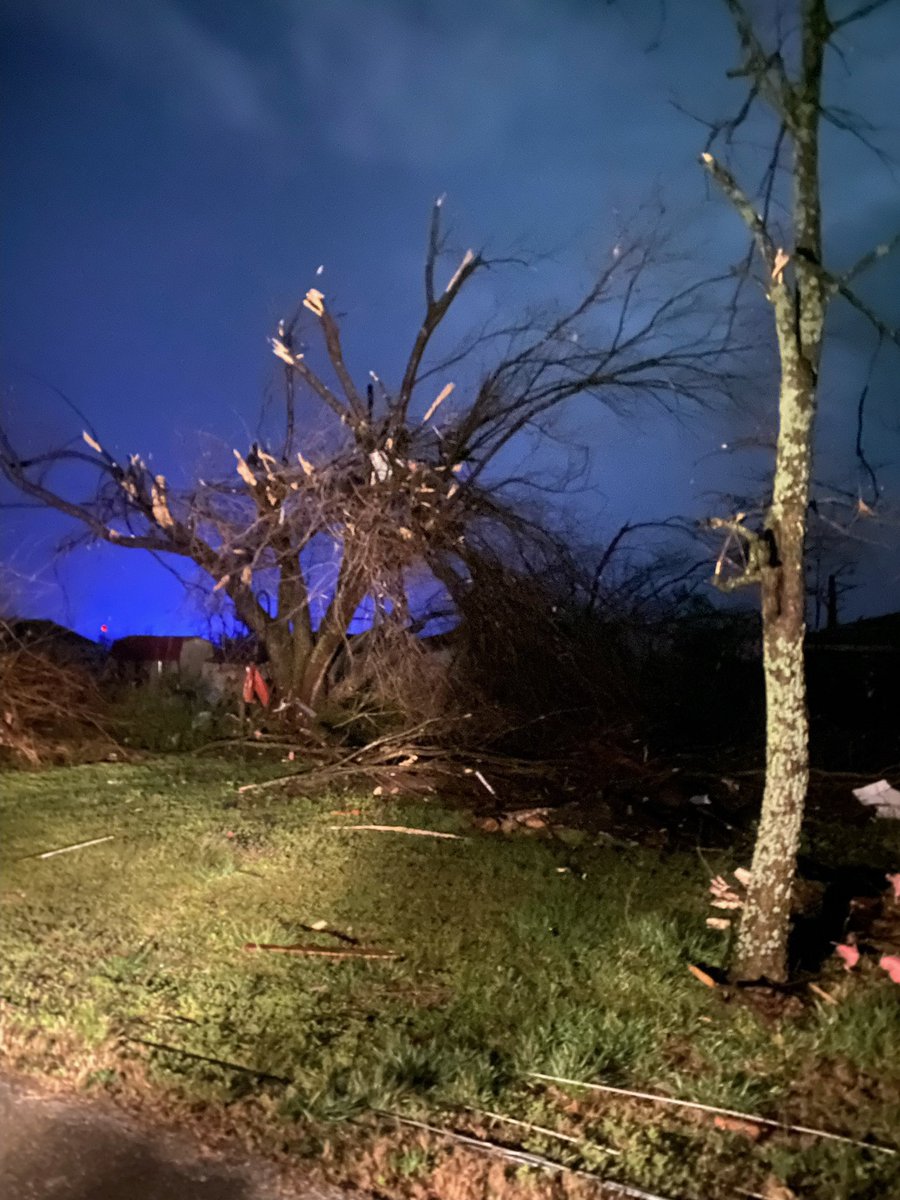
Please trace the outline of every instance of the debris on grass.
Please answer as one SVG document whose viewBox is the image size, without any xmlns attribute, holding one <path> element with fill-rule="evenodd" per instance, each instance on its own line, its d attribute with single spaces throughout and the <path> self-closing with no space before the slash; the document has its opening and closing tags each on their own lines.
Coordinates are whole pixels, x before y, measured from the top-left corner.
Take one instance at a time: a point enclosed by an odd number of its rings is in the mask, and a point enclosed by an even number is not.
<svg viewBox="0 0 900 1200">
<path fill-rule="evenodd" d="M 282 944 L 248 942 L 243 945 L 243 950 L 247 952 L 266 952 L 309 957 L 322 957 L 330 959 L 342 959 L 381 960 L 396 961 L 404 957 L 397 952 L 380 950 L 358 946 L 347 947 L 346 949 L 335 949 L 326 947 L 295 944 L 286 945 Z"/>
<path fill-rule="evenodd" d="M 736 892 L 723 876 L 718 875 L 711 880 L 709 890 L 712 898 L 710 902 L 713 907 L 724 909 L 738 909 L 744 907 L 744 898 Z"/>
<path fill-rule="evenodd" d="M 327 827 L 332 831 L 368 831 L 391 832 L 417 836 L 431 837 L 452 840 L 466 840 L 463 835 L 446 832 L 401 826 L 373 824 L 361 824 L 357 825 L 335 825 Z"/>
<path fill-rule="evenodd" d="M 320 920 L 309 924 L 301 924 L 300 927 L 308 932 L 322 933 L 348 944 L 358 946 L 360 941 L 348 933 L 328 926 L 326 921 Z"/>
<path fill-rule="evenodd" d="M 500 1114 L 468 1107 L 466 1111 L 479 1118 L 523 1129 L 540 1135 L 576 1145 L 582 1144 L 583 1139 L 515 1118 Z M 612 1148 L 603 1147 L 605 1152 L 616 1155 L 622 1152 Z"/>
<path fill-rule="evenodd" d="M 853 794 L 862 805 L 875 808 L 875 814 L 877 818 L 890 819 L 900 819 L 900 792 L 892 787 L 884 778 L 868 785 L 852 790 Z"/>
<path fill-rule="evenodd" d="M 839 1004 L 839 1000 L 835 996 L 828 992 L 812 980 L 808 985 L 810 991 L 830 1005 L 835 1006 Z"/>
<path fill-rule="evenodd" d="M 496 796 L 496 792 L 494 788 L 486 778 L 481 771 L 476 769 L 473 774 L 490 794 Z"/>
<path fill-rule="evenodd" d="M 732 1118 L 785 1133 L 795 1133 L 838 1142 L 893 1156 L 897 1155 L 897 1149 L 878 1143 L 865 1141 L 829 1131 L 768 1118 L 740 1111 L 664 1095 L 591 1082 L 586 1082 L 530 1071 L 528 1076 L 547 1082 L 647 1101 L 653 1103 L 708 1113 L 713 1115 Z"/>
<path fill-rule="evenodd" d="M 714 978 L 699 967 L 693 964 L 688 964 L 688 970 L 696 979 L 707 987 L 713 989 L 717 988 L 718 984 Z"/>
<path fill-rule="evenodd" d="M 668 1198 L 627 1185 L 607 1180 L 593 1173 L 568 1166 L 528 1151 L 508 1147 L 498 1143 L 402 1116 L 392 1112 L 376 1110 L 378 1116 L 392 1119 L 403 1125 L 419 1129 L 520 1165 L 590 1180 L 600 1185 L 607 1194 L 632 1198 L 636 1200 L 668 1200 Z"/>
<path fill-rule="evenodd" d="M 54 849 L 33 855 L 24 856 L 24 858 L 34 858 L 42 860 L 51 858 L 55 856 L 68 853 L 99 844 L 114 840 L 114 835 L 108 835 L 97 838 L 88 840 Z"/>
</svg>

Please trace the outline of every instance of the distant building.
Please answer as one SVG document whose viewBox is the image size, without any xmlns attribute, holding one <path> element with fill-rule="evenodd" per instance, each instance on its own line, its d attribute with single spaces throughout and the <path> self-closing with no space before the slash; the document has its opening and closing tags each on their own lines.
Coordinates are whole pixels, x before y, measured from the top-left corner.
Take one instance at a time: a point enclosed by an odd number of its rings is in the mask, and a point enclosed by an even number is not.
<svg viewBox="0 0 900 1200">
<path fill-rule="evenodd" d="M 138 635 L 121 638 L 113 642 L 110 651 L 110 660 L 134 677 L 151 679 L 166 676 L 175 676 L 187 681 L 200 679 L 203 671 L 203 664 L 213 661 L 216 656 L 215 647 L 208 639 L 194 636 L 167 636 Z"/>
<path fill-rule="evenodd" d="M 78 666 L 98 671 L 105 665 L 107 654 L 105 648 L 98 643 L 50 620 L 14 618 L 0 621 L 0 647 L 6 650 L 27 649 L 61 666 Z"/>
</svg>

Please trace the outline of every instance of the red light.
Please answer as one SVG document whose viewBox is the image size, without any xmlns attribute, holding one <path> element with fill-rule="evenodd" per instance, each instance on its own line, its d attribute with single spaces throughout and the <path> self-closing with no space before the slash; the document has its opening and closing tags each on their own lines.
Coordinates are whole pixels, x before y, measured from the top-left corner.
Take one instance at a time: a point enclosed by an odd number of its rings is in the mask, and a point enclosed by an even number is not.
<svg viewBox="0 0 900 1200">
<path fill-rule="evenodd" d="M 108 627 L 105 623 L 100 626 L 100 633 L 104 633 L 108 632 Z"/>
</svg>

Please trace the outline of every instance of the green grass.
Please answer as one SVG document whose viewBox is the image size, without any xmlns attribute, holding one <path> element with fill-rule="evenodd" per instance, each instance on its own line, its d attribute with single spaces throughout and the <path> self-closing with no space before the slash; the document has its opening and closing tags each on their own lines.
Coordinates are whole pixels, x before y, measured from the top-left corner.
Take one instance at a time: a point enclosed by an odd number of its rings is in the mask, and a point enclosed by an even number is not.
<svg viewBox="0 0 900 1200">
<path fill-rule="evenodd" d="M 863 1150 L 777 1137 L 759 1144 L 675 1113 L 578 1096 L 575 1106 L 527 1076 L 532 1071 L 643 1088 L 895 1143 L 900 1113 L 900 990 L 875 976 L 826 982 L 841 998 L 839 1006 L 811 1005 L 800 1017 L 770 1021 L 703 988 L 686 970 L 688 962 L 717 962 L 724 942 L 705 928 L 707 871 L 696 855 L 473 834 L 462 817 L 433 803 L 389 804 L 373 797 L 286 800 L 273 791 L 237 795 L 236 786 L 266 772 L 238 762 L 168 758 L 137 766 L 108 764 L 0 776 L 0 819 L 3 831 L 0 990 L 18 1030 L 64 1031 L 84 1046 L 136 1048 L 129 1038 L 155 1042 L 290 1080 L 274 1089 L 251 1076 L 167 1051 L 148 1051 L 152 1084 L 221 1105 L 253 1091 L 271 1095 L 272 1119 L 355 1137 L 353 1120 L 383 1109 L 446 1123 L 470 1106 L 577 1133 L 586 1143 L 577 1151 L 533 1134 L 514 1138 L 525 1147 L 675 1196 L 710 1195 L 731 1184 L 757 1190 L 772 1171 L 806 1196 L 872 1197 L 900 1192 L 895 1161 Z M 404 955 L 401 962 L 341 962 L 242 952 L 244 942 L 336 944 L 301 928 L 320 922 Z M 344 821 L 404 824 L 467 834 L 464 842 L 331 830 Z M 393 1187 L 418 1176 L 422 1149 L 398 1149 Z M 27 855 L 109 833 L 115 840 L 43 861 Z M 620 1150 L 615 1158 L 590 1148 L 591 1141 Z M 350 807 L 363 809 L 359 818 L 330 815 Z"/>
</svg>

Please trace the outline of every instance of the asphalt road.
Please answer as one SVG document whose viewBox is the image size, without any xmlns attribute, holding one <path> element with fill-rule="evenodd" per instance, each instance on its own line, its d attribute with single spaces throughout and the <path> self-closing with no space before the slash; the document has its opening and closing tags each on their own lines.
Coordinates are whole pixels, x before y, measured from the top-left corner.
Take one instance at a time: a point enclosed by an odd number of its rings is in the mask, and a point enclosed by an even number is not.
<svg viewBox="0 0 900 1200">
<path fill-rule="evenodd" d="M 107 1106 L 84 1098 L 55 1096 L 26 1081 L 0 1076 L 0 1197 L 4 1200 L 288 1200 L 333 1200 L 334 1192 L 284 1190 L 265 1163 L 244 1159 L 229 1163 L 203 1158 L 195 1145 L 185 1140 L 148 1132 Z"/>
</svg>

